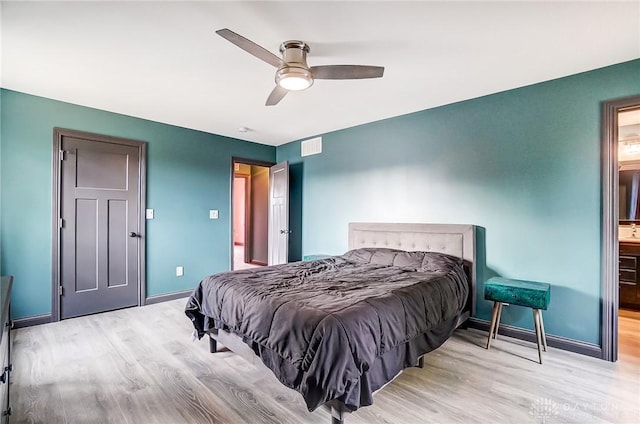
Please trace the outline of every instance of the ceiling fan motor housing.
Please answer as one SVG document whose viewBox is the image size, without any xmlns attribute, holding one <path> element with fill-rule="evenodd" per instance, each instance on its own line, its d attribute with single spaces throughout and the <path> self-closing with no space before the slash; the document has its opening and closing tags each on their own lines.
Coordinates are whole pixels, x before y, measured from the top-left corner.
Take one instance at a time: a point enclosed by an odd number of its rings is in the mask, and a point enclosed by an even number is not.
<svg viewBox="0 0 640 424">
<path fill-rule="evenodd" d="M 284 65 L 278 69 L 276 73 L 275 80 L 277 84 L 289 90 L 302 90 L 310 87 L 313 83 L 313 77 L 306 61 L 306 56 L 310 50 L 309 45 L 302 41 L 290 40 L 283 43 L 280 48 L 283 58 Z"/>
</svg>

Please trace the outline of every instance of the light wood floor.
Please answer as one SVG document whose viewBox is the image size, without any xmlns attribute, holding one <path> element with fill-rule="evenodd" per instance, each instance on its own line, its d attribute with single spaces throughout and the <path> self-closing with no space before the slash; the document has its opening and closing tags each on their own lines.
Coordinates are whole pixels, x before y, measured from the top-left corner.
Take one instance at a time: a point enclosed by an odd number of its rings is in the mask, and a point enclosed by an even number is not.
<svg viewBox="0 0 640 424">
<path fill-rule="evenodd" d="M 233 259 L 234 263 L 233 269 L 236 270 L 255 268 L 259 267 L 261 265 L 256 265 L 245 262 L 244 257 L 244 245 L 234 245 L 234 255 Z"/>
<path fill-rule="evenodd" d="M 618 319 L 619 356 L 621 360 L 632 360 L 633 357 L 640 358 L 640 311 L 625 309 L 620 309 Z"/>
<path fill-rule="evenodd" d="M 192 342 L 190 323 L 183 313 L 184 299 L 160 304 L 128 309 L 16 330 L 14 334 L 14 372 L 11 387 L 12 423 L 160 423 L 313 423 L 330 424 L 329 414 L 321 409 L 309 414 L 297 393 L 287 389 L 266 372 L 258 370 L 231 352 L 209 354 L 206 340 Z M 538 365 L 535 345 L 500 336 L 488 352 L 484 347 L 486 334 L 475 330 L 460 330 L 440 348 L 426 357 L 426 368 L 407 370 L 375 395 L 375 405 L 359 410 L 347 418 L 346 424 L 407 423 L 640 423 L 640 356 L 627 355 L 615 364 L 551 348 L 545 355 L 543 365 Z"/>
</svg>

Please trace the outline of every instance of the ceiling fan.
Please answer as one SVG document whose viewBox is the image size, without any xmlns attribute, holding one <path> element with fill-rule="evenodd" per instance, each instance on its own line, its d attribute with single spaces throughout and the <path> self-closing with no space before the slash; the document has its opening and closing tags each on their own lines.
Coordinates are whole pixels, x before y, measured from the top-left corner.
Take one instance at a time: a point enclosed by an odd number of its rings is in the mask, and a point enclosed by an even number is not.
<svg viewBox="0 0 640 424">
<path fill-rule="evenodd" d="M 309 88 L 313 83 L 314 79 L 327 79 L 332 80 L 378 78 L 383 76 L 385 67 L 357 65 L 329 65 L 308 67 L 306 57 L 310 50 L 309 45 L 302 41 L 292 40 L 283 42 L 279 48 L 282 58 L 277 56 L 255 43 L 226 28 L 216 31 L 216 33 L 247 52 L 277 68 L 275 76 L 276 86 L 267 99 L 266 106 L 277 105 L 289 91 L 297 91 Z"/>
</svg>

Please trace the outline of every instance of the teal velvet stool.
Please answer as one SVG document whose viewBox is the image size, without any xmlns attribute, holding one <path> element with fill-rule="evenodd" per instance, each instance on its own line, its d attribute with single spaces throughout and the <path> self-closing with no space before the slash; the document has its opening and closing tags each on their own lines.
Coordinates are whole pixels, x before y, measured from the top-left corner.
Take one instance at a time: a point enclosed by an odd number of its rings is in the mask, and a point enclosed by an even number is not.
<svg viewBox="0 0 640 424">
<path fill-rule="evenodd" d="M 503 304 L 510 304 L 532 308 L 538 351 L 539 363 L 542 364 L 541 344 L 545 352 L 547 349 L 546 338 L 541 310 L 547 310 L 550 300 L 550 285 L 546 283 L 519 280 L 497 277 L 493 277 L 485 282 L 484 291 L 484 299 L 494 301 L 492 317 L 487 345 L 487 349 L 489 349 L 492 338 L 497 338 L 499 324 Z"/>
<path fill-rule="evenodd" d="M 321 254 L 313 254 L 311 255 L 306 255 L 303 257 L 303 261 L 311 261 L 328 258 L 332 256 L 331 255 Z"/>
</svg>

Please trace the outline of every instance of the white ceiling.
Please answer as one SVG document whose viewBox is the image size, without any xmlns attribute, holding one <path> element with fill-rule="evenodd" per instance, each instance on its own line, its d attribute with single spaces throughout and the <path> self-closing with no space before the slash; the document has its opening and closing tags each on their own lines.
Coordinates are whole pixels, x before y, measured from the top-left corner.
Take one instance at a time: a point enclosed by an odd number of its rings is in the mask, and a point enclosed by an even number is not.
<svg viewBox="0 0 640 424">
<path fill-rule="evenodd" d="M 640 0 L 617 2 L 606 1 L 504 2 L 364 2 L 360 1 L 322 2 L 204 2 L 95 2 L 1 2 L 2 45 L 1 85 L 5 88 L 156 121 L 276 146 L 322 133 L 544 81 L 634 59 L 640 58 Z M 281 41 L 298 38 L 310 43 L 309 65 L 357 64 L 386 66 L 383 79 L 352 81 L 316 81 L 310 89 L 289 94 L 279 105 L 265 108 L 264 103 L 274 84 L 274 69 L 215 34 L 215 30 L 227 27 L 277 54 Z M 251 128 L 247 133 L 238 132 L 239 127 Z"/>
</svg>

